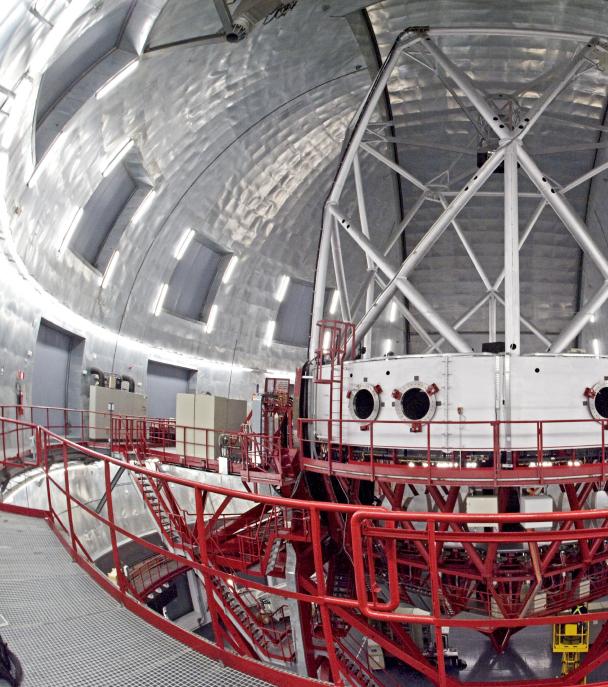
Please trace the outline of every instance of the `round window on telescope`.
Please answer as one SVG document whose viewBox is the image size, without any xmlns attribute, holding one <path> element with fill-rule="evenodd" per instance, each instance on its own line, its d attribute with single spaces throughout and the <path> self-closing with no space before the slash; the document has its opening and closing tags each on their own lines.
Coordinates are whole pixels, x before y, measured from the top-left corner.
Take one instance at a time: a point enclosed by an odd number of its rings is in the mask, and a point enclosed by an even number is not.
<svg viewBox="0 0 608 687">
<path fill-rule="evenodd" d="M 401 404 L 404 416 L 409 420 L 418 421 L 425 417 L 429 411 L 431 404 L 429 396 L 422 388 L 415 387 L 407 390 L 401 397 Z"/>
<path fill-rule="evenodd" d="M 364 388 L 358 390 L 355 394 L 353 400 L 353 411 L 356 417 L 363 420 L 370 418 L 374 411 L 375 405 L 375 400 L 370 390 Z"/>
<path fill-rule="evenodd" d="M 605 386 L 600 389 L 593 400 L 597 413 L 603 418 L 608 418 L 608 387 Z"/>
</svg>

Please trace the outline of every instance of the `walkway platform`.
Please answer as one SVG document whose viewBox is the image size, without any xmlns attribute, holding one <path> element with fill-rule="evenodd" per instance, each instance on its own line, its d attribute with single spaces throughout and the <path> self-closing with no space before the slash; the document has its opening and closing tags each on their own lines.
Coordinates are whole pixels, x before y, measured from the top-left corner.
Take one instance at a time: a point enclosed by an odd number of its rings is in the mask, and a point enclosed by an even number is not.
<svg viewBox="0 0 608 687">
<path fill-rule="evenodd" d="M 24 667 L 24 687 L 264 687 L 266 683 L 226 667 L 194 651 L 148 624 L 121 606 L 101 588 L 72 560 L 45 521 L 0 512 L 0 633 Z"/>
</svg>

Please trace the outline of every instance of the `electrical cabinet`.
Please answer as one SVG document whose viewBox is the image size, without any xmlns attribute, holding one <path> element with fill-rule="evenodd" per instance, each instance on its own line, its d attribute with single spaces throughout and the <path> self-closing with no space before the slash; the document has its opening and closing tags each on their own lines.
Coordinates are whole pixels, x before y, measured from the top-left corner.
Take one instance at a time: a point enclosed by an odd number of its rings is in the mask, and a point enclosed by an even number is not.
<svg viewBox="0 0 608 687">
<path fill-rule="evenodd" d="M 197 458 L 214 460 L 219 457 L 219 437 L 222 432 L 239 430 L 247 415 L 247 402 L 210 395 L 178 394 L 176 401 L 176 450 L 178 455 Z"/>
<path fill-rule="evenodd" d="M 89 438 L 94 441 L 107 440 L 109 436 L 110 422 L 110 414 L 137 417 L 147 417 L 147 398 L 144 394 L 132 393 L 127 391 L 98 386 L 91 386 L 89 397 Z M 110 404 L 113 405 L 110 411 Z"/>
</svg>

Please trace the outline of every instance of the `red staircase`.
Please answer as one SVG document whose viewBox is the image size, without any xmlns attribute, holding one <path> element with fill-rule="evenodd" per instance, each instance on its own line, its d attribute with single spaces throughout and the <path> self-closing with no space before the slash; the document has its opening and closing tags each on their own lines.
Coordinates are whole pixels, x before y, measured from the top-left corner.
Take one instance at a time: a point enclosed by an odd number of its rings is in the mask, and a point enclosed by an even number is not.
<svg viewBox="0 0 608 687">
<path fill-rule="evenodd" d="M 286 613 L 286 606 L 282 606 L 273 612 L 264 607 L 257 597 L 247 589 L 241 588 L 237 590 L 237 583 L 228 584 L 218 578 L 213 578 L 213 583 L 218 601 L 223 611 L 228 614 L 235 625 L 246 638 L 256 653 L 269 660 L 284 663 L 292 663 L 295 657 L 295 650 L 292 638 L 292 632 L 289 617 Z"/>
</svg>

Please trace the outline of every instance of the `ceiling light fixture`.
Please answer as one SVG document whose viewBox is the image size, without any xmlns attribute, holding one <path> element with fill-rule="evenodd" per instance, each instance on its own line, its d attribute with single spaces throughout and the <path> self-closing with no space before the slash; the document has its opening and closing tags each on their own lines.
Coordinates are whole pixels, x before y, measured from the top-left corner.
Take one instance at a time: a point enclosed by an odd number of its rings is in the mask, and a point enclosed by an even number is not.
<svg viewBox="0 0 608 687">
<path fill-rule="evenodd" d="M 337 312 L 337 308 L 339 303 L 339 292 L 337 289 L 333 292 L 330 304 L 329 313 L 333 315 Z"/>
<path fill-rule="evenodd" d="M 222 283 L 227 284 L 230 279 L 238 261 L 238 256 L 233 255 L 230 259 L 224 272 L 222 279 Z"/>
<path fill-rule="evenodd" d="M 139 60 L 135 59 L 129 63 L 101 87 L 96 93 L 96 98 L 100 100 L 116 87 L 136 70 L 139 65 Z"/>
<path fill-rule="evenodd" d="M 215 304 L 213 304 L 210 309 L 205 328 L 206 333 L 210 333 L 213 331 L 217 315 L 218 310 L 218 306 Z"/>
<path fill-rule="evenodd" d="M 61 258 L 67 248 L 80 221 L 82 217 L 83 213 L 83 208 L 78 208 L 75 212 L 66 230 L 63 235 L 61 242 L 58 249 L 58 254 Z"/>
<path fill-rule="evenodd" d="M 118 151 L 110 160 L 106 167 L 102 170 L 102 177 L 107 178 L 112 172 L 125 157 L 128 153 L 134 146 L 134 141 L 130 138 Z"/>
<path fill-rule="evenodd" d="M 195 231 L 192 229 L 188 229 L 183 235 L 175 250 L 175 257 L 178 261 L 182 259 L 187 249 L 195 235 Z"/>
<path fill-rule="evenodd" d="M 161 314 L 168 289 L 168 283 L 162 283 L 157 296 L 153 311 L 154 316 L 157 317 Z"/>
<path fill-rule="evenodd" d="M 156 190 L 152 188 L 142 201 L 136 210 L 133 214 L 131 219 L 131 223 L 136 223 L 145 213 L 154 199 L 156 195 Z"/>
<path fill-rule="evenodd" d="M 281 279 L 280 283 L 275 295 L 275 299 L 280 302 L 284 300 L 290 281 L 290 277 L 284 274 Z"/>
<path fill-rule="evenodd" d="M 269 347 L 272 345 L 274 336 L 275 327 L 277 322 L 272 320 L 267 322 L 266 332 L 264 340 L 264 344 Z"/>
<path fill-rule="evenodd" d="M 110 282 L 112 276 L 117 264 L 118 259 L 120 254 L 117 249 L 112 255 L 109 262 L 107 266 L 104 274 L 100 281 L 100 285 L 102 289 L 106 288 Z"/>
</svg>

